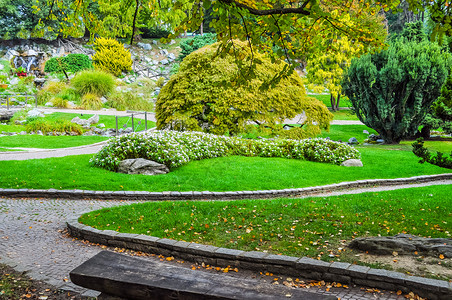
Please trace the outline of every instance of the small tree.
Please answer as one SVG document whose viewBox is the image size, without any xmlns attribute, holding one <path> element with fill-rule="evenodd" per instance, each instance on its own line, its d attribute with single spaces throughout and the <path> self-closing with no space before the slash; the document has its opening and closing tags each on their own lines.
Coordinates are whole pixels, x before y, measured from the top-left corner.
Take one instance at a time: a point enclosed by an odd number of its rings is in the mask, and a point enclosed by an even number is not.
<svg viewBox="0 0 452 300">
<path fill-rule="evenodd" d="M 350 98 L 353 109 L 361 121 L 378 132 L 384 139 L 386 143 L 399 143 L 403 138 L 414 135 L 427 114 L 432 104 L 439 95 L 441 87 L 448 74 L 447 68 L 449 55 L 443 51 L 439 45 L 427 41 L 419 42 L 405 42 L 400 39 L 390 44 L 388 49 L 371 55 L 369 54 L 353 60 L 349 69 L 344 78 L 342 87 L 345 94 Z"/>
<path fill-rule="evenodd" d="M 271 59 L 264 55 L 250 49 L 248 43 L 235 41 L 225 55 L 225 51 L 218 51 L 219 43 L 207 46 L 196 51 L 187 56 L 182 62 L 178 73 L 172 76 L 169 82 L 162 88 L 156 103 L 156 110 L 157 128 L 162 129 L 201 131 L 217 134 L 235 134 L 245 131 L 251 122 L 261 125 L 261 128 L 271 128 L 274 132 L 281 128 L 276 124 L 282 122 L 287 118 L 293 118 L 304 111 L 306 115 L 305 126 L 293 130 L 298 132 L 297 137 L 310 136 L 320 133 L 320 128 L 328 128 L 332 115 L 324 104 L 313 98 L 307 99 L 302 79 L 294 71 L 290 76 L 282 78 L 271 88 L 262 88 L 265 83 L 269 84 L 283 68 L 289 68 L 284 61 L 276 61 L 272 63 Z M 248 73 L 251 62 L 255 64 L 254 73 Z M 237 60 L 241 61 L 239 70 Z M 244 82 L 243 77 L 247 77 L 248 81 Z"/>
</svg>

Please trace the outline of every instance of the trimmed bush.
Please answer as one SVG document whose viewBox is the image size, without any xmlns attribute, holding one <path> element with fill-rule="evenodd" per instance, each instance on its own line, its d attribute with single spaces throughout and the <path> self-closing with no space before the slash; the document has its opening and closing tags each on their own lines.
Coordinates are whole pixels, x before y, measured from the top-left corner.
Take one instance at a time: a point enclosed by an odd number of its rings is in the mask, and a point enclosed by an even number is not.
<svg viewBox="0 0 452 300">
<path fill-rule="evenodd" d="M 216 35 L 215 33 L 206 33 L 203 35 L 199 35 L 192 38 L 182 40 L 180 44 L 181 52 L 179 55 L 179 60 L 182 60 L 187 56 L 193 52 L 207 45 L 213 44 L 213 43 L 217 42 Z"/>
<path fill-rule="evenodd" d="M 122 72 L 127 72 L 131 71 L 132 64 L 131 53 L 125 49 L 123 44 L 118 42 L 114 39 L 108 38 L 97 38 L 95 42 L 95 48 L 96 52 L 93 57 L 93 64 L 96 69 L 111 73 L 116 76 L 120 76 Z"/>
<path fill-rule="evenodd" d="M 282 127 L 278 124 L 306 111 L 306 123 L 301 130 L 305 130 L 305 136 L 314 136 L 321 133 L 321 128 L 328 129 L 333 116 L 323 103 L 313 98 L 307 98 L 302 80 L 296 72 L 282 76 L 278 82 L 274 82 L 274 78 L 283 73 L 290 67 L 285 62 L 281 61 L 272 62 L 270 58 L 256 51 L 252 54 L 248 44 L 244 42 L 235 41 L 234 46 L 223 50 L 227 53 L 218 53 L 219 43 L 205 47 L 194 52 L 184 59 L 177 74 L 173 75 L 167 84 L 163 86 L 156 102 L 157 129 L 164 129 L 186 131 L 202 131 L 215 134 L 226 134 L 235 135 L 245 131 L 250 122 L 256 122 L 262 128 L 272 128 L 276 134 Z M 242 76 L 248 72 L 253 57 L 254 69 L 245 82 Z M 240 58 L 241 62 L 240 71 L 238 67 L 236 57 Z M 273 86 L 264 87 L 273 83 Z"/>
<path fill-rule="evenodd" d="M 86 70 L 79 73 L 71 80 L 71 84 L 79 95 L 84 95 L 89 93 L 97 95 L 100 97 L 104 96 L 111 92 L 114 88 L 115 84 L 115 80 L 113 76 L 107 72 L 95 70 Z"/>
<path fill-rule="evenodd" d="M 234 137 L 219 136 L 211 134 L 196 132 L 157 131 L 144 133 L 135 133 L 111 139 L 91 160 L 92 165 L 110 170 L 116 171 L 120 161 L 131 158 L 144 158 L 164 164 L 170 168 L 175 168 L 183 165 L 191 161 L 233 155 L 269 157 L 277 157 L 293 159 L 303 159 L 320 162 L 339 164 L 348 159 L 360 159 L 360 153 L 351 146 L 325 139 L 289 140 L 285 139 L 275 140 L 251 140 Z"/>
<path fill-rule="evenodd" d="M 52 58 L 47 61 L 46 60 L 44 72 L 56 72 L 60 73 L 64 71 L 69 72 L 75 73 L 87 69 L 92 69 L 93 67 L 92 63 L 90 59 L 87 55 L 83 54 L 68 54 L 67 56 L 60 58 Z"/>
<path fill-rule="evenodd" d="M 141 36 L 144 38 L 164 38 L 168 37 L 171 33 L 171 32 L 161 27 L 157 26 L 149 28 L 140 28 L 140 29 L 142 32 Z"/>
<path fill-rule="evenodd" d="M 83 95 L 81 99 L 81 106 L 83 109 L 92 110 L 100 110 L 102 107 L 102 102 L 99 97 L 98 95 L 92 93 L 88 93 L 84 95 Z"/>
</svg>

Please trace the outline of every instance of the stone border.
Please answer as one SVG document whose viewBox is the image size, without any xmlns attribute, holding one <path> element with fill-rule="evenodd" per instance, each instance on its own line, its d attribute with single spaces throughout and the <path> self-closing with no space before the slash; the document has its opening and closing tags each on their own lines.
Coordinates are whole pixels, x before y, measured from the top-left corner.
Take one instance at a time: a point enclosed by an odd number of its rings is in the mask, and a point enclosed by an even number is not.
<svg viewBox="0 0 452 300">
<path fill-rule="evenodd" d="M 277 255 L 254 251 L 243 251 L 175 240 L 144 235 L 120 233 L 110 230 L 99 230 L 82 224 L 76 219 L 68 220 L 66 224 L 70 234 L 75 237 L 97 243 L 113 247 L 125 248 L 148 253 L 161 254 L 165 256 L 174 256 L 189 261 L 217 266 L 231 266 L 258 271 L 266 271 L 296 277 L 306 277 L 310 279 L 361 285 L 377 288 L 393 290 L 400 290 L 405 293 L 413 292 L 428 299 L 439 300 L 452 299 L 452 282 L 412 276 L 397 272 L 371 268 L 342 262 L 326 262 L 305 257 L 296 257 Z"/>
<path fill-rule="evenodd" d="M 374 186 L 389 186 L 445 180 L 452 180 L 452 173 L 446 173 L 444 174 L 428 175 L 405 178 L 361 180 L 321 186 L 302 188 L 275 190 L 242 191 L 216 192 L 205 191 L 201 192 L 197 191 L 182 192 L 174 191 L 157 192 L 139 191 L 103 191 L 81 190 L 33 189 L 6 189 L 0 188 L 0 197 L 25 198 L 51 198 L 70 199 L 74 200 L 95 198 L 101 200 L 133 200 L 154 201 L 177 200 L 227 200 L 250 199 L 260 199 L 284 197 L 296 197 L 307 196 L 319 193 L 324 193 L 337 191 L 347 189 L 353 189 Z"/>
</svg>

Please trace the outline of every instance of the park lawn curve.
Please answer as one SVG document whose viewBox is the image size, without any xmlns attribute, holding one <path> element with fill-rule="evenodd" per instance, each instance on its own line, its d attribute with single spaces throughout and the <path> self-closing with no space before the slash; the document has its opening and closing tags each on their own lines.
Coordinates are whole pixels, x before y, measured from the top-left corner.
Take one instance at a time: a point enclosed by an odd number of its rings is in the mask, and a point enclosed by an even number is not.
<svg viewBox="0 0 452 300">
<path fill-rule="evenodd" d="M 326 197 L 298 199 L 282 198 L 270 200 L 206 201 L 149 202 L 104 209 L 87 213 L 80 217 L 79 221 L 84 224 L 102 230 L 111 230 L 128 233 L 149 235 L 157 237 L 205 244 L 248 251 L 266 251 L 270 253 L 294 256 L 307 256 L 330 261 L 335 260 L 355 262 L 359 259 L 346 246 L 353 238 L 365 236 L 392 236 L 399 233 L 406 233 L 426 237 L 450 238 L 452 233 L 452 203 L 450 199 L 450 185 L 435 186 L 388 191 Z"/>
<path fill-rule="evenodd" d="M 0 188 L 57 189 L 73 189 L 119 191 L 123 190 L 132 191 L 151 191 L 155 192 L 172 191 L 217 191 L 262 190 L 299 188 L 338 183 L 348 181 L 371 179 L 398 178 L 435 174 L 450 173 L 450 170 L 429 164 L 419 164 L 417 159 L 411 151 L 411 147 L 402 145 L 401 150 L 392 145 L 386 146 L 367 146 L 357 147 L 361 153 L 364 168 L 349 167 L 292 159 L 232 156 L 190 162 L 182 167 L 176 168 L 167 174 L 155 176 L 137 175 L 130 175 L 111 172 L 100 168 L 91 167 L 89 161 L 92 155 L 85 155 L 22 161 L 0 161 L 0 175 L 1 180 Z"/>
<path fill-rule="evenodd" d="M 101 142 L 109 139 L 108 137 L 98 136 L 53 136 L 31 135 L 15 135 L 13 136 L 6 136 L 0 137 L 0 147 L 17 148 L 31 148 L 52 149 L 74 147 L 88 145 Z"/>
</svg>

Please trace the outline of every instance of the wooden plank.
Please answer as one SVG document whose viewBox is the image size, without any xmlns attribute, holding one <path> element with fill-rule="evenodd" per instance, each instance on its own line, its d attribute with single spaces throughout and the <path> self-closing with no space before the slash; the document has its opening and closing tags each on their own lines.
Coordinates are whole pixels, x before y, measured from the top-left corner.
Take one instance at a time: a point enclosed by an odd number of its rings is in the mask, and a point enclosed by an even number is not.
<svg viewBox="0 0 452 300">
<path fill-rule="evenodd" d="M 219 299 L 252 299 L 273 300 L 278 299 L 333 300 L 337 297 L 315 294 L 298 289 L 289 288 L 285 286 L 273 285 L 256 281 L 237 278 L 223 274 L 215 274 L 171 265 L 166 263 L 151 261 L 140 258 L 132 257 L 108 251 L 102 251 L 72 271 L 70 275 L 72 282 L 83 287 L 99 291 L 106 294 L 127 299 L 135 299 L 139 300 L 152 299 L 174 300 L 179 299 L 188 300 Z"/>
</svg>

